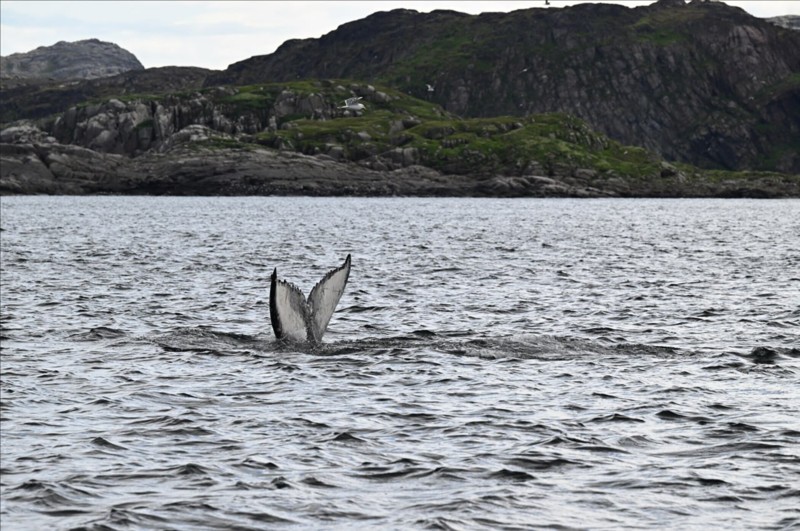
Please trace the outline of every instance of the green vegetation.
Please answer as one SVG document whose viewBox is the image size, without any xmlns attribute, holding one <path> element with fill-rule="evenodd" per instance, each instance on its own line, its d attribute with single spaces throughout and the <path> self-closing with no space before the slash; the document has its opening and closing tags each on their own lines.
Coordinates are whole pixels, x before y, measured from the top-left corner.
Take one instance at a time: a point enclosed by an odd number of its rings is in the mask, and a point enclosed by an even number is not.
<svg viewBox="0 0 800 531">
<path fill-rule="evenodd" d="M 763 104 L 774 98 L 782 96 L 782 95 L 800 90 L 800 72 L 793 72 L 779 82 L 768 86 L 762 89 L 756 96 L 758 101 Z"/>
<path fill-rule="evenodd" d="M 147 128 L 152 128 L 154 125 L 154 120 L 152 119 L 147 119 L 137 124 L 134 129 L 137 131 Z"/>
<path fill-rule="evenodd" d="M 193 144 L 192 147 L 196 149 L 229 150 L 243 150 L 247 151 L 255 149 L 256 147 L 249 143 L 245 143 L 232 138 L 218 137 L 213 137 L 199 141 Z"/>
<path fill-rule="evenodd" d="M 700 170 L 691 166 L 667 164 L 656 155 L 642 148 L 623 145 L 591 129 L 585 122 L 570 115 L 557 113 L 521 117 L 503 116 L 463 119 L 449 113 L 437 105 L 384 86 L 371 86 L 349 80 L 306 81 L 206 88 L 198 92 L 154 95 L 126 95 L 127 101 L 158 102 L 165 106 L 177 105 L 206 117 L 220 112 L 233 122 L 242 121 L 259 124 L 261 133 L 233 137 L 220 133 L 189 145 L 194 150 L 252 150 L 268 148 L 297 151 L 307 154 L 328 154 L 342 160 L 368 163 L 374 167 L 395 168 L 413 163 L 429 167 L 445 173 L 481 177 L 534 175 L 578 179 L 583 185 L 602 190 L 679 190 L 687 184 L 700 188 L 710 182 L 738 181 L 745 187 L 758 180 L 781 178 L 780 174 L 757 172 L 738 173 Z M 355 93 L 363 95 L 367 110 L 357 117 L 338 111 L 342 101 Z M 151 118 L 138 124 L 137 129 L 154 126 Z M 798 149 L 795 141 L 783 149 Z"/>
<path fill-rule="evenodd" d="M 680 42 L 683 41 L 688 41 L 688 36 L 673 30 L 661 28 L 655 28 L 645 25 L 637 25 L 637 35 L 640 40 L 650 42 L 662 46 Z"/>
<path fill-rule="evenodd" d="M 349 80 L 304 81 L 203 89 L 202 94 L 231 119 L 249 113 L 262 116 L 271 115 L 281 97 L 293 102 L 314 100 L 329 114 L 354 92 L 365 94 L 367 110 L 359 116 L 347 116 L 334 112 L 334 116 L 323 120 L 312 111 L 281 116 L 277 121 L 278 129 L 264 131 L 245 140 L 215 138 L 201 143 L 200 147 L 208 149 L 256 149 L 263 146 L 314 154 L 338 152 L 343 159 L 351 161 L 378 160 L 398 162 L 410 148 L 416 163 L 448 173 L 479 175 L 523 175 L 527 173 L 550 175 L 570 175 L 580 170 L 591 176 L 589 180 L 598 186 L 610 179 L 622 179 L 633 184 L 662 178 L 663 160 L 642 148 L 623 145 L 594 131 L 584 122 L 569 115 L 556 113 L 521 117 L 502 116 L 487 118 L 462 119 L 446 112 L 439 106 L 386 87 L 372 87 Z M 761 178 L 765 173 L 708 172 L 684 165 L 677 170 L 694 180 L 707 174 L 715 180 Z M 168 98 L 186 98 L 190 95 L 172 95 Z"/>
<path fill-rule="evenodd" d="M 470 69 L 479 72 L 490 72 L 494 63 L 483 48 L 492 42 L 487 34 L 477 37 L 471 33 L 481 28 L 472 28 L 466 32 L 463 26 L 467 21 L 451 21 L 438 29 L 439 36 L 416 48 L 411 56 L 392 66 L 382 77 L 396 86 L 424 87 L 426 83 L 435 78 L 437 73 L 446 69 L 460 71 Z"/>
<path fill-rule="evenodd" d="M 272 103 L 273 99 L 269 93 L 260 93 L 254 90 L 252 91 L 245 91 L 243 90 L 227 97 L 222 100 L 225 103 L 233 105 L 243 110 L 253 110 L 264 109 Z"/>
<path fill-rule="evenodd" d="M 493 174 L 521 174 L 532 165 L 538 165 L 540 170 L 550 174 L 582 168 L 595 170 L 601 176 L 643 177 L 658 174 L 660 159 L 643 149 L 623 146 L 592 130 L 582 121 L 564 114 L 537 115 L 524 118 L 505 116 L 486 118 L 462 119 L 448 114 L 438 106 L 384 87 L 377 87 L 386 97 L 366 97 L 367 111 L 360 116 L 338 116 L 324 120 L 299 115 L 283 116 L 277 130 L 259 133 L 255 138 L 256 143 L 270 147 L 295 150 L 309 154 L 327 153 L 333 148 L 340 148 L 345 158 L 356 161 L 372 157 L 391 156 L 392 150 L 413 148 L 419 163 L 448 173 Z M 326 105 L 333 107 L 350 95 L 351 80 L 286 83 L 241 87 L 236 94 L 223 97 L 221 103 L 243 105 L 272 105 L 281 92 L 290 91 L 296 98 L 318 96 Z"/>
<path fill-rule="evenodd" d="M 653 11 L 649 14 L 638 19 L 632 26 L 635 31 L 636 38 L 643 41 L 651 42 L 658 45 L 665 45 L 684 41 L 688 42 L 692 36 L 692 23 L 705 17 L 702 11 L 691 6 L 686 6 L 676 9 L 663 9 Z"/>
</svg>

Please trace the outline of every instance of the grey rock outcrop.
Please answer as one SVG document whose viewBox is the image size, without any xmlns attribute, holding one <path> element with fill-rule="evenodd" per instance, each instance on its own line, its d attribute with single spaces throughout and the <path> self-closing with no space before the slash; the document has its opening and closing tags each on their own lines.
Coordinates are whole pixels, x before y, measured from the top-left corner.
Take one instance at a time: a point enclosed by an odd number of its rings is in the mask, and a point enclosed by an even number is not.
<svg viewBox="0 0 800 531">
<path fill-rule="evenodd" d="M 193 67 L 161 67 L 142 70 L 131 70 L 109 77 L 59 82 L 39 79 L 2 79 L 2 98 L 0 98 L 0 123 L 8 123 L 22 119 L 36 119 L 63 112 L 70 107 L 91 100 L 99 100 L 110 97 L 118 97 L 130 94 L 162 94 L 192 92 L 201 89 L 205 79 L 211 70 Z"/>
<path fill-rule="evenodd" d="M 251 145 L 220 148 L 220 144 L 234 141 L 233 137 L 199 124 L 192 124 L 172 134 L 159 150 L 149 150 L 136 157 L 97 151 L 80 146 L 62 144 L 34 126 L 22 124 L 2 131 L 0 141 L 0 195 L 9 194 L 265 195 L 434 196 L 541 197 L 600 197 L 623 196 L 660 197 L 800 197 L 800 179 L 787 176 L 767 176 L 748 181 L 736 180 L 692 180 L 666 164 L 659 179 L 644 181 L 627 181 L 619 179 L 598 179 L 595 171 L 583 170 L 561 175 L 541 176 L 533 166 L 524 175 L 452 175 L 414 164 L 415 154 L 400 148 L 392 152 L 400 164 L 395 170 L 369 168 L 370 160 L 363 164 L 337 161 L 327 155 L 312 156 Z"/>
<path fill-rule="evenodd" d="M 172 94 L 144 99 L 136 98 L 126 101 L 114 98 L 101 102 L 76 106 L 37 122 L 44 134 L 53 136 L 60 143 L 82 146 L 99 152 L 138 156 L 147 151 L 169 149 L 173 135 L 192 125 L 203 126 L 219 133 L 236 137 L 243 135 L 254 135 L 263 131 L 293 127 L 287 118 L 300 116 L 320 120 L 329 119 L 342 113 L 333 102 L 316 93 L 302 94 L 284 90 L 271 100 L 269 95 L 264 95 L 264 101 L 271 101 L 271 105 L 248 107 L 246 97 L 242 105 L 237 98 L 241 92 L 232 87 L 220 87 L 180 96 Z M 26 130 L 33 122 L 28 120 L 12 123 L 7 135 L 19 129 Z M 342 98 L 358 92 L 368 93 L 357 84 L 347 89 L 342 88 Z M 388 95 L 374 91 L 363 100 L 369 102 L 372 98 L 391 99 Z M 355 132 L 367 144 L 369 135 L 365 132 Z M 291 148 L 291 146 L 270 145 L 274 148 Z"/>
<path fill-rule="evenodd" d="M 201 125 L 191 125 L 172 136 L 162 151 L 149 151 L 136 159 L 53 142 L 51 138 L 20 129 L 5 134 L 6 141 L 13 136 L 22 143 L 0 143 L 0 194 L 88 194 L 105 193 L 128 194 L 215 195 L 340 195 L 380 196 L 403 195 L 468 195 L 475 189 L 467 176 L 444 176 L 431 169 L 415 166 L 391 172 L 379 172 L 357 165 L 336 162 L 329 157 L 316 157 L 264 148 L 216 150 L 212 142 L 231 138 Z M 42 143 L 25 141 L 41 139 Z"/>
<path fill-rule="evenodd" d="M 92 39 L 73 42 L 60 41 L 51 46 L 42 46 L 28 52 L 11 54 L 0 59 L 0 75 L 4 78 L 51 78 L 57 80 L 91 79 L 111 76 L 132 70 L 141 70 L 145 68 L 133 54 L 113 43 Z"/>
<path fill-rule="evenodd" d="M 766 20 L 776 25 L 789 29 L 800 30 L 800 15 L 783 15 L 785 16 L 780 16 L 768 18 Z"/>
</svg>

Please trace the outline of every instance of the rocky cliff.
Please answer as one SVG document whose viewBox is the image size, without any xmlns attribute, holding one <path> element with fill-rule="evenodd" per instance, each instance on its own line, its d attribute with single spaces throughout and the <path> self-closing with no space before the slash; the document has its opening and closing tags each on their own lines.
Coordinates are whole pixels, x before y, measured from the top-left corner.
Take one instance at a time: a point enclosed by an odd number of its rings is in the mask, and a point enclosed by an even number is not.
<svg viewBox="0 0 800 531">
<path fill-rule="evenodd" d="M 91 79 L 111 76 L 132 70 L 141 70 L 145 68 L 133 54 L 113 43 L 92 39 L 73 42 L 61 41 L 51 46 L 42 46 L 25 53 L 17 53 L 0 58 L 0 75 L 4 78 L 49 78 L 57 80 Z"/>
<path fill-rule="evenodd" d="M 22 119 L 37 119 L 63 112 L 72 106 L 89 101 L 94 101 L 133 94 L 144 95 L 152 95 L 187 92 L 200 89 L 211 70 L 195 67 L 162 67 L 143 70 L 131 70 L 112 76 L 94 79 L 57 82 L 50 80 L 19 78 L 0 80 L 2 95 L 0 99 L 0 123 L 7 123 Z"/>
<path fill-rule="evenodd" d="M 403 160 L 402 150 L 399 168 L 375 170 L 357 163 L 344 163 L 324 155 L 307 155 L 291 151 L 268 149 L 262 146 L 241 144 L 204 126 L 192 125 L 181 130 L 163 150 L 153 150 L 134 158 L 97 151 L 74 145 L 64 145 L 34 130 L 7 131 L 0 148 L 0 195 L 12 194 L 263 195 L 430 196 L 523 197 L 800 197 L 800 179 L 791 176 L 767 174 L 735 175 L 710 175 L 679 171 L 669 165 L 663 166 L 659 173 L 647 179 L 610 178 L 589 169 L 573 172 L 558 172 L 550 176 L 527 173 L 519 175 L 490 175 L 449 174 Z M 9 134 L 18 135 L 15 141 L 7 142 Z"/>
<path fill-rule="evenodd" d="M 800 173 L 800 33 L 748 15 L 745 11 L 720 2 L 663 0 L 649 6 L 634 8 L 604 4 L 584 4 L 561 9 L 527 9 L 506 13 L 486 13 L 474 16 L 450 11 L 418 12 L 411 10 L 386 11 L 342 26 L 321 38 L 288 41 L 273 54 L 249 58 L 207 78 L 206 86 L 315 78 L 343 77 L 388 84 L 416 96 L 440 104 L 446 110 L 467 117 L 563 112 L 579 117 L 598 130 L 623 143 L 646 147 L 669 159 L 709 167 L 736 169 L 765 169 Z"/>
<path fill-rule="evenodd" d="M 386 87 L 329 80 L 214 88 L 155 96 L 131 95 L 80 104 L 44 119 L 20 121 L 0 131 L 0 193 L 264 194 L 347 195 L 602 196 L 726 196 L 775 197 L 800 196 L 800 177 L 775 174 L 716 174 L 672 165 L 643 149 L 622 145 L 594 131 L 578 119 L 562 114 L 461 119 L 432 104 Z M 342 99 L 359 94 L 369 109 L 360 115 L 339 108 Z"/>
</svg>

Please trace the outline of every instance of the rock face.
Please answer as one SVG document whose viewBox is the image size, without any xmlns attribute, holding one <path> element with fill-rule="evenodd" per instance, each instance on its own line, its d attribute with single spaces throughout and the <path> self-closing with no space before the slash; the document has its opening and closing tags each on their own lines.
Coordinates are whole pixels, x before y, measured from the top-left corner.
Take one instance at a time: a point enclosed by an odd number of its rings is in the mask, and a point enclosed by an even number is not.
<svg viewBox="0 0 800 531">
<path fill-rule="evenodd" d="M 273 54 L 245 59 L 206 79 L 206 86 L 315 78 L 348 78 L 391 85 L 462 116 L 526 115 L 547 112 L 565 112 L 583 119 L 594 128 L 623 143 L 642 146 L 670 159 L 708 167 L 731 169 L 761 169 L 800 173 L 800 157 L 796 140 L 800 133 L 800 34 L 719 2 L 662 0 L 649 6 L 634 8 L 605 4 L 583 4 L 561 9 L 530 9 L 473 16 L 450 11 L 419 13 L 410 9 L 382 12 L 342 26 L 321 38 L 288 41 Z"/>
<path fill-rule="evenodd" d="M 202 195 L 300 195 L 397 196 L 579 197 L 639 196 L 648 197 L 800 197 L 800 180 L 786 177 L 758 177 L 752 180 L 691 180 L 678 173 L 668 171 L 661 179 L 645 182 L 609 182 L 599 189 L 589 181 L 590 175 L 558 176 L 476 176 L 443 174 L 428 168 L 412 165 L 391 171 L 375 171 L 357 164 L 337 162 L 326 156 L 313 156 L 261 148 L 217 150 L 208 142 L 225 138 L 203 126 L 188 126 L 173 137 L 173 142 L 163 151 L 151 151 L 135 158 L 100 152 L 78 146 L 61 144 L 34 131 L 15 131 L 18 143 L 7 143 L 9 132 L 0 145 L 0 194 L 97 194 Z"/>
<path fill-rule="evenodd" d="M 328 157 L 315 157 L 263 148 L 249 149 L 216 149 L 207 141 L 224 140 L 225 136 L 203 126 L 192 125 L 173 136 L 169 145 L 159 152 L 153 151 L 136 158 L 99 152 L 77 146 L 60 144 L 32 129 L 21 127 L 14 131 L 6 130 L 0 149 L 0 194 L 93 194 L 97 193 L 195 195 L 354 195 L 367 196 L 416 195 L 493 195 L 484 192 L 467 176 L 444 176 L 433 170 L 414 166 L 391 172 L 378 172 L 355 165 L 338 163 Z"/>
<path fill-rule="evenodd" d="M 84 88 L 111 85 L 114 93 L 121 96 L 95 102 L 84 102 L 38 120 L 22 120 L 3 130 L 7 143 L 20 143 L 19 132 L 39 128 L 41 135 L 53 137 L 58 143 L 76 145 L 97 151 L 135 157 L 152 150 L 161 151 L 169 148 L 175 134 L 190 126 L 205 126 L 216 133 L 247 142 L 254 142 L 253 135 L 265 132 L 290 129 L 297 125 L 291 122 L 300 117 L 325 122 L 334 117 L 341 117 L 344 113 L 337 108 L 337 101 L 358 94 L 370 105 L 388 105 L 393 98 L 369 85 L 351 84 L 347 86 L 333 86 L 331 82 L 320 82 L 318 91 L 295 92 L 276 85 L 250 90 L 224 86 L 198 91 L 180 91 L 146 97 L 135 95 L 129 99 L 124 96 L 129 85 L 122 77 L 137 78 L 132 93 L 147 92 L 148 82 L 144 73 L 153 74 L 148 70 L 134 74 L 129 74 L 78 84 Z M 267 146 L 276 149 L 295 149 L 279 137 Z M 405 124 L 394 124 L 398 131 L 420 124 L 418 120 L 408 117 Z M 360 142 L 367 144 L 370 138 L 365 132 L 354 132 Z M 184 88 L 189 88 L 201 78 L 189 76 Z M 439 112 L 432 116 L 445 118 L 447 113 Z M 175 79 L 174 69 L 169 69 L 168 76 Z M 154 76 L 158 87 L 162 75 Z"/>
<path fill-rule="evenodd" d="M 800 197 L 800 175 L 707 175 L 666 163 L 644 149 L 622 146 L 591 130 L 584 122 L 564 115 L 541 115 L 523 118 L 459 119 L 430 104 L 392 90 L 354 83 L 345 86 L 326 80 L 313 83 L 274 84 L 204 89 L 187 93 L 112 98 L 82 104 L 43 119 L 18 121 L 0 131 L 0 194 L 19 193 L 85 194 L 89 193 L 241 195 L 256 194 L 352 195 L 543 196 L 600 197 L 608 196 L 693 197 L 719 196 Z M 360 118 L 345 115 L 336 102 L 353 95 L 361 95 L 374 114 Z"/>
<path fill-rule="evenodd" d="M 57 80 L 93 79 L 111 76 L 133 70 L 141 70 L 145 68 L 134 55 L 115 44 L 94 39 L 73 42 L 61 41 L 51 46 L 43 46 L 29 52 L 13 54 L 0 58 L 0 71 L 3 78 L 51 78 Z"/>
<path fill-rule="evenodd" d="M 660 172 L 651 179 L 627 179 L 603 177 L 592 169 L 562 170 L 544 176 L 535 165 L 516 175 L 490 174 L 450 174 L 417 164 L 419 155 L 409 148 L 398 148 L 383 155 L 386 159 L 371 157 L 359 162 L 351 162 L 334 156 L 334 151 L 312 155 L 236 142 L 233 136 L 199 124 L 190 124 L 160 140 L 159 135 L 174 128 L 172 110 L 127 108 L 122 102 L 112 100 L 80 117 L 86 125 L 73 129 L 85 132 L 84 140 L 98 149 L 63 143 L 35 126 L 20 124 L 0 131 L 0 195 L 13 194 L 262 195 L 377 196 L 576 197 L 800 197 L 800 177 L 772 174 L 722 179 L 686 174 L 667 163 L 662 163 Z M 129 143 L 154 146 L 134 157 L 111 152 Z M 137 123 L 147 125 L 138 129 L 147 133 L 137 134 L 136 119 L 153 116 Z M 92 136 L 92 118 L 98 118 L 97 136 Z"/>
<path fill-rule="evenodd" d="M 62 112 L 70 107 L 87 101 L 129 94 L 151 94 L 192 91 L 202 88 L 205 78 L 214 71 L 195 67 L 162 67 L 143 70 L 132 70 L 109 77 L 55 83 L 39 79 L 2 79 L 2 98 L 0 98 L 0 123 L 7 123 L 22 119 L 36 119 Z"/>
</svg>

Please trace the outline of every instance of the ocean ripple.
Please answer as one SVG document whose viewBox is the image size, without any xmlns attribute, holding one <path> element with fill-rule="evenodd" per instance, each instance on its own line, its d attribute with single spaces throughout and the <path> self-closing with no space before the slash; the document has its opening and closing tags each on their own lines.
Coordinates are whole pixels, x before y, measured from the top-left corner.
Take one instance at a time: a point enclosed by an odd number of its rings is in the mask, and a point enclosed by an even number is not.
<svg viewBox="0 0 800 531">
<path fill-rule="evenodd" d="M 259 529 L 270 528 L 509 529 L 662 528 L 788 529 L 800 526 L 799 475 L 800 288 L 795 234 L 800 233 L 798 201 L 536 200 L 447 199 L 3 197 L 0 282 L 2 523 L 10 529 Z M 273 268 L 306 291 L 348 252 L 354 254 L 350 283 L 320 348 L 275 343 L 269 324 L 267 286 Z"/>
</svg>

